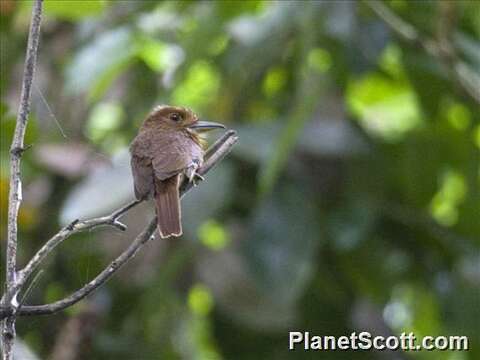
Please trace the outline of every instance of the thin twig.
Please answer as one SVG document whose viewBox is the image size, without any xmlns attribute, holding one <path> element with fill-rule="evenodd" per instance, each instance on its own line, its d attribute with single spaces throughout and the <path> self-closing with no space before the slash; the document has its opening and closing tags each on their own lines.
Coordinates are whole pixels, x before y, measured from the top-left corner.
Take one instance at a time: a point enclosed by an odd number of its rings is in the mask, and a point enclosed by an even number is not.
<svg viewBox="0 0 480 360">
<path fill-rule="evenodd" d="M 125 251 L 113 261 L 98 275 L 96 277 L 81 288 L 65 298 L 50 304 L 34 306 L 23 306 L 17 310 L 17 315 L 37 315 L 54 313 L 66 308 L 76 303 L 88 295 L 104 283 L 124 264 L 135 255 L 140 248 L 153 237 L 153 234 L 156 228 L 156 218 L 153 218 L 146 228 L 135 239 Z"/>
<path fill-rule="evenodd" d="M 113 261 L 96 277 L 80 289 L 63 299 L 50 304 L 31 306 L 22 306 L 17 309 L 17 315 L 38 315 L 51 314 L 62 310 L 76 303 L 92 292 L 107 281 L 117 270 L 136 254 L 138 250 L 150 240 L 156 228 L 156 218 L 153 218 L 144 231 L 139 235 L 135 239 L 127 249 Z M 28 274 L 29 276 L 50 251 L 62 241 L 75 232 L 81 231 L 105 224 L 111 224 L 120 216 L 137 204 L 138 202 L 130 203 L 108 216 L 81 222 L 76 222 L 65 228 L 46 243 L 52 242 L 53 246 L 44 245 L 21 272 L 25 277 L 28 267 Z M 199 174 L 205 175 L 209 171 L 225 157 L 231 150 L 238 139 L 235 131 L 229 130 L 206 151 L 206 159 L 202 167 L 198 170 Z M 180 194 L 182 196 L 192 188 L 186 179 L 181 186 Z M 0 319 L 10 315 L 12 308 L 0 307 Z M 60 237 L 54 241 L 53 239 L 58 236 Z"/>
<path fill-rule="evenodd" d="M 441 43 L 437 40 L 420 33 L 415 27 L 399 17 L 382 2 L 377 0 L 363 0 L 373 11 L 379 17 L 398 35 L 407 42 L 420 47 L 424 49 L 428 54 L 437 59 L 448 69 L 450 75 L 466 94 L 480 105 L 480 76 L 467 64 L 458 57 L 454 50 L 454 46 L 450 44 Z M 445 38 L 441 40 L 451 40 Z"/>
<path fill-rule="evenodd" d="M 114 226 L 120 230 L 125 231 L 127 227 L 117 219 L 129 210 L 140 203 L 142 201 L 136 200 L 115 211 L 110 215 L 83 221 L 75 220 L 61 230 L 46 242 L 37 252 L 23 269 L 18 272 L 18 277 L 17 286 L 19 290 L 26 281 L 51 251 L 67 238 L 79 232 L 85 231 L 104 225 Z"/>
<path fill-rule="evenodd" d="M 15 308 L 18 304 L 17 298 L 16 281 L 17 235 L 18 231 L 17 225 L 18 213 L 22 198 L 21 171 L 21 158 L 22 154 L 25 149 L 24 142 L 24 138 L 30 109 L 31 93 L 31 88 L 34 77 L 39 39 L 42 9 L 42 0 L 36 0 L 32 9 L 32 17 L 29 32 L 20 103 L 17 117 L 15 130 L 10 150 L 10 174 L 9 193 L 7 243 L 6 260 L 6 281 L 7 289 L 4 298 L 4 305 Z M 15 337 L 15 316 L 11 315 L 5 320 L 2 327 L 2 340 L 3 358 L 8 360 L 13 358 L 13 345 Z"/>
</svg>

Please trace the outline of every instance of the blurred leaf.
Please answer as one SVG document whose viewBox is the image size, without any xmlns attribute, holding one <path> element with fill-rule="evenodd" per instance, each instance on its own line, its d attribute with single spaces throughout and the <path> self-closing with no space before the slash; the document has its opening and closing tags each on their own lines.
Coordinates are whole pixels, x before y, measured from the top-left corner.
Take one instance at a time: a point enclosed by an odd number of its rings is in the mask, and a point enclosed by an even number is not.
<svg viewBox="0 0 480 360">
<path fill-rule="evenodd" d="M 65 70 L 66 82 L 65 86 L 67 91 L 72 94 L 79 94 L 88 92 L 91 99 L 96 99 L 100 97 L 110 84 L 125 68 L 132 60 L 137 50 L 133 36 L 130 30 L 124 26 L 101 34 L 93 41 L 89 43 L 76 53 L 72 60 L 68 64 Z"/>
<path fill-rule="evenodd" d="M 198 236 L 200 240 L 204 245 L 213 250 L 220 250 L 227 246 L 230 241 L 229 235 L 225 228 L 220 224 L 213 220 L 209 220 L 204 223 L 199 227 L 198 232 Z"/>
<path fill-rule="evenodd" d="M 239 2 L 235 0 L 224 0 L 217 3 L 218 10 L 220 14 L 222 19 L 228 19 L 236 17 L 242 15 L 250 13 L 257 13 L 265 9 L 265 6 L 268 5 L 268 2 L 264 0 L 252 0 Z"/>
<path fill-rule="evenodd" d="M 458 206 L 465 198 L 467 191 L 466 184 L 463 175 L 451 169 L 449 169 L 443 174 L 439 190 L 432 200 L 430 210 L 433 217 L 435 219 L 441 224 L 445 226 L 453 226 L 458 220 Z"/>
<path fill-rule="evenodd" d="M 211 104 L 219 90 L 221 79 L 216 69 L 210 63 L 203 61 L 196 61 L 188 70 L 185 79 L 176 87 L 172 95 L 172 102 L 177 105 L 184 104 L 198 111 L 207 107 L 207 105 Z"/>
<path fill-rule="evenodd" d="M 272 97 L 279 93 L 283 89 L 286 84 L 287 78 L 287 73 L 285 69 L 280 67 L 274 67 L 268 71 L 264 79 L 262 86 L 264 94 L 268 97 Z"/>
<path fill-rule="evenodd" d="M 182 345 L 179 353 L 183 355 L 183 358 L 194 358 L 202 360 L 221 360 L 222 358 L 217 348 L 212 325 L 209 318 L 198 314 L 196 314 L 187 320 L 186 329 L 184 328 L 179 329 L 182 333 L 180 336 L 182 341 Z M 196 296 L 200 296 L 202 292 L 197 292 Z M 206 289 L 204 286 L 196 285 L 202 287 Z M 201 288 L 196 289 L 202 291 Z M 186 332 L 186 336 L 182 334 Z"/>
<path fill-rule="evenodd" d="M 318 73 L 323 73 L 329 70 L 332 64 L 332 59 L 330 54 L 327 50 L 320 48 L 317 48 L 310 50 L 307 61 L 309 66 L 316 70 Z"/>
<path fill-rule="evenodd" d="M 107 135 L 119 127 L 125 115 L 123 109 L 119 104 L 112 102 L 102 102 L 95 105 L 90 114 L 86 127 L 87 136 L 94 142 L 97 143 Z"/>
<path fill-rule="evenodd" d="M 480 149 L 480 125 L 478 125 L 475 130 L 474 133 L 474 141 L 477 147 Z"/>
<path fill-rule="evenodd" d="M 195 284 L 190 290 L 188 296 L 188 302 L 190 310 L 196 315 L 205 316 L 209 314 L 212 309 L 213 305 L 213 299 L 211 294 L 208 288 L 204 285 L 200 284 Z"/>
<path fill-rule="evenodd" d="M 400 140 L 409 132 L 418 127 L 421 123 L 420 112 L 417 104 L 415 95 L 411 88 L 406 84 L 385 77 L 377 74 L 369 74 L 362 78 L 351 81 L 348 87 L 346 101 L 350 109 L 367 132 L 386 141 L 392 142 Z"/>
<path fill-rule="evenodd" d="M 458 130 L 466 130 L 470 126 L 471 120 L 471 115 L 469 109 L 461 103 L 453 103 L 448 107 L 446 115 L 448 120 L 452 127 Z"/>
<path fill-rule="evenodd" d="M 394 44 L 389 44 L 383 51 L 379 60 L 379 66 L 394 78 L 399 79 L 404 79 L 405 77 L 403 66 L 401 60 L 402 53 L 401 49 L 398 45 Z"/>
<path fill-rule="evenodd" d="M 149 38 L 144 40 L 144 44 L 142 45 L 138 55 L 153 71 L 161 73 L 169 69 L 174 69 L 182 63 L 184 56 L 182 49 L 176 45 L 169 44 Z"/>
<path fill-rule="evenodd" d="M 166 69 L 168 63 L 165 55 L 166 53 L 166 46 L 163 42 L 150 40 L 145 43 L 140 52 L 139 55 L 151 69 L 157 72 L 160 72 Z"/>
<path fill-rule="evenodd" d="M 226 49 L 228 45 L 229 41 L 229 37 L 223 34 L 216 38 L 209 44 L 208 51 L 212 56 L 216 56 L 222 54 Z"/>
<path fill-rule="evenodd" d="M 44 0 L 44 10 L 46 15 L 51 15 L 59 19 L 74 21 L 77 21 L 85 17 L 88 17 L 101 15 L 108 3 L 104 0 L 90 0 L 86 1 L 82 0 L 70 0 L 66 1 L 56 0 Z"/>
</svg>

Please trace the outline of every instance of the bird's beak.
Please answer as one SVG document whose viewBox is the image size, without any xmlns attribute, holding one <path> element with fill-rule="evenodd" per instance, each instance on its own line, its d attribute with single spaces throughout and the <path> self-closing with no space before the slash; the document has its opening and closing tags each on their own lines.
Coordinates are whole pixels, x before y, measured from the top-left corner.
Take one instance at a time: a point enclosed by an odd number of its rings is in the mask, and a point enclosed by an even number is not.
<svg viewBox="0 0 480 360">
<path fill-rule="evenodd" d="M 188 126 L 189 128 L 194 129 L 198 131 L 207 131 L 212 130 L 217 128 L 221 128 L 225 129 L 225 126 L 219 123 L 212 122 L 206 121 L 196 121 L 196 122 Z"/>
</svg>

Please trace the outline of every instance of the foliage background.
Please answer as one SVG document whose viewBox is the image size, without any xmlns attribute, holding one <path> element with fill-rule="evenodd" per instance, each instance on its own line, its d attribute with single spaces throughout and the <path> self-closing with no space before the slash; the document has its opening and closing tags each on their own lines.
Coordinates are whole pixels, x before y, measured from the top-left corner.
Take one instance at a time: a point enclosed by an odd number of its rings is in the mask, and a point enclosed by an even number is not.
<svg viewBox="0 0 480 360">
<path fill-rule="evenodd" d="M 323 358 L 368 359 L 480 359 L 480 165 L 480 117 L 477 105 L 450 76 L 444 63 L 396 37 L 364 2 L 330 1 L 73 1 L 45 0 L 45 11 L 33 97 L 33 106 L 26 141 L 34 146 L 23 157 L 24 202 L 20 212 L 20 265 L 50 236 L 70 220 L 105 214 L 133 197 L 127 147 L 145 116 L 158 103 L 186 104 L 207 119 L 225 123 L 239 132 L 240 141 L 233 153 L 183 200 L 185 234 L 180 240 L 153 241 L 96 294 L 65 312 L 54 316 L 18 319 L 18 332 L 25 345 L 42 358 L 61 359 L 207 359 L 310 358 L 321 354 L 288 351 L 288 330 L 303 330 L 320 335 L 344 335 L 365 330 L 384 335 L 413 332 L 417 335 L 467 335 L 470 339 L 470 352 L 418 352 L 405 354 L 384 352 L 323 352 Z M 55 252 L 26 302 L 34 304 L 55 301 L 84 284 L 128 244 L 154 210 L 146 203 L 126 216 L 127 233 L 104 229 L 72 237 Z M 0 189 L 2 253 L 5 245 L 8 184 L 8 153 L 17 109 L 31 2 L 1 0 L 1 166 Z M 436 40 L 448 39 L 474 80 L 480 74 L 480 3 L 476 1 L 394 1 L 384 2 L 396 14 Z"/>
</svg>

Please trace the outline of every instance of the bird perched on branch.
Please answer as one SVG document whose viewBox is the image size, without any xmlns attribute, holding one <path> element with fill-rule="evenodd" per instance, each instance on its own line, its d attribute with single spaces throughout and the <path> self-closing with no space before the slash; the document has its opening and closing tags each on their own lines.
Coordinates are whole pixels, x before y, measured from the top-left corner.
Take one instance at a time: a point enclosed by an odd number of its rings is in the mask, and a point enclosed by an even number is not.
<svg viewBox="0 0 480 360">
<path fill-rule="evenodd" d="M 151 197 L 155 200 L 158 228 L 161 237 L 180 236 L 182 232 L 179 187 L 183 175 L 195 184 L 199 180 L 203 180 L 202 176 L 198 174 L 197 169 L 203 164 L 204 146 L 199 133 L 217 128 L 225 128 L 222 124 L 200 121 L 195 113 L 188 108 L 163 105 L 155 108 L 147 117 L 130 147 L 131 157 L 131 166 L 133 175 L 135 195 L 137 199 L 145 199 Z"/>
</svg>

